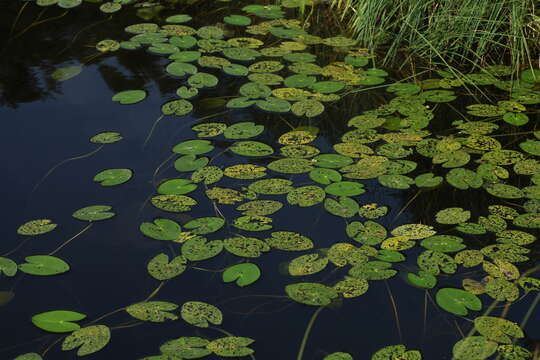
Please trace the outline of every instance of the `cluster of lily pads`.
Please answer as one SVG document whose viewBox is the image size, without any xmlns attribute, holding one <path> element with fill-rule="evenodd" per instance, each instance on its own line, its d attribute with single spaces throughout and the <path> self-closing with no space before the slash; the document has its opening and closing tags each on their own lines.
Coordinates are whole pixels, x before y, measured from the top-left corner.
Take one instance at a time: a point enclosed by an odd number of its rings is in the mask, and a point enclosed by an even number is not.
<svg viewBox="0 0 540 360">
<path fill-rule="evenodd" d="M 35 3 L 39 6 L 46 7 L 56 5 L 61 8 L 67 9 L 71 9 L 80 6 L 83 2 L 83 0 L 35 0 Z M 104 13 L 114 13 L 122 9 L 123 6 L 131 4 L 137 1 L 135 0 L 115 0 L 111 1 L 105 2 L 98 8 Z"/>
<path fill-rule="evenodd" d="M 173 164 L 179 176 L 162 181 L 150 203 L 164 212 L 163 216 L 140 224 L 140 231 L 150 239 L 176 244 L 181 254 L 172 258 L 166 253 L 156 254 L 146 266 L 150 276 L 161 282 L 182 275 L 193 263 L 208 260 L 226 252 L 240 260 L 223 270 L 222 281 L 244 287 L 256 282 L 263 272 L 253 260 L 271 251 L 299 252 L 286 268 L 293 279 L 316 274 L 331 268 L 340 270 L 341 278 L 330 283 L 295 281 L 285 286 L 284 291 L 292 300 L 305 305 L 324 307 L 339 299 L 354 299 L 366 293 L 373 282 L 389 279 L 398 274 L 398 265 L 412 255 L 419 271 L 405 273 L 409 285 L 428 290 L 436 288 L 440 276 L 456 274 L 460 269 L 476 269 L 474 278 L 464 278 L 461 288 L 439 286 L 434 296 L 437 304 L 452 315 L 465 316 L 483 310 L 483 300 L 513 302 L 531 292 L 540 292 L 540 279 L 519 271 L 518 265 L 527 261 L 540 224 L 540 132 L 530 130 L 531 115 L 538 117 L 536 105 L 540 103 L 540 71 L 525 70 L 517 80 L 509 78 L 510 68 L 495 65 L 484 72 L 462 76 L 440 70 L 441 77 L 412 83 L 399 82 L 386 85 L 386 91 L 393 96 L 388 103 L 353 117 L 346 123 L 350 128 L 328 154 L 315 146 L 320 130 L 314 126 L 299 126 L 281 135 L 275 144 L 261 141 L 266 128 L 254 122 L 202 122 L 192 127 L 194 138 L 180 142 L 170 150 L 178 155 Z M 354 40 L 339 36 L 325 39 L 308 34 L 299 21 L 283 19 L 285 12 L 278 6 L 251 5 L 243 8 L 244 14 L 225 16 L 226 27 L 206 26 L 197 29 L 181 24 L 191 21 L 190 15 L 180 14 L 169 17 L 165 25 L 146 23 L 127 26 L 126 31 L 135 35 L 127 41 L 106 40 L 108 49 L 137 49 L 147 45 L 150 52 L 170 57 L 166 70 L 173 77 L 187 81 L 177 89 L 178 99 L 163 104 L 162 115 L 186 116 L 194 109 L 190 100 L 228 76 L 250 80 L 239 86 L 239 95 L 225 105 L 232 111 L 243 111 L 252 106 L 271 113 L 292 113 L 302 119 L 322 115 L 326 102 L 335 101 L 363 86 L 384 84 L 386 73 L 379 69 L 364 69 L 370 59 L 356 46 Z M 412 222 L 389 229 L 380 224 L 389 211 L 388 206 L 361 201 L 375 178 L 380 186 L 401 190 L 413 187 L 426 191 L 446 187 L 460 193 L 469 189 L 481 189 L 503 203 L 488 206 L 485 213 L 473 219 L 470 210 L 451 206 L 434 213 L 434 226 Z M 515 343 L 525 334 L 515 322 L 486 314 L 474 318 L 474 331 L 453 346 L 454 360 L 482 360 L 496 354 L 505 360 L 532 359 L 532 352 Z M 286 205 L 303 208 L 322 207 L 334 217 L 347 219 L 343 240 L 322 249 L 301 233 L 274 228 L 273 215 Z M 31 322 L 45 331 L 71 333 L 61 342 L 63 351 L 78 348 L 79 357 L 99 351 L 110 341 L 110 329 L 105 325 L 76 325 L 87 315 L 66 310 L 55 310 L 35 315 Z M 149 300 L 125 306 L 124 310 L 137 320 L 152 322 L 174 321 L 180 318 L 196 327 L 220 326 L 224 316 L 216 306 L 194 300 L 181 304 Z M 143 360 L 195 359 L 214 354 L 225 357 L 253 356 L 252 338 L 231 335 L 223 338 L 181 337 L 162 344 L 159 354 Z M 496 103 L 469 105 L 463 119 L 452 122 L 453 135 L 437 136 L 428 130 L 439 105 L 456 100 L 458 88 L 493 86 L 509 94 Z M 0 258 L 0 272 L 13 277 L 19 271 L 32 275 L 55 275 L 69 271 L 69 264 L 54 255 L 29 255 L 21 265 L 6 257 Z M 199 202 L 189 195 L 201 191 L 217 207 L 233 207 L 239 214 L 233 219 L 217 216 L 200 217 L 181 224 L 164 214 L 190 212 Z M 420 350 L 409 350 L 403 345 L 388 345 L 371 356 L 372 360 L 423 359 Z M 93 180 L 104 186 L 117 186 L 134 176 L 130 169 L 108 169 L 98 172 Z M 92 222 L 114 217 L 109 205 L 94 205 L 73 212 L 75 219 Z M 37 219 L 21 225 L 17 233 L 27 236 L 41 235 L 57 228 L 50 219 Z M 322 65 L 322 59 L 306 50 L 315 45 L 331 46 L 343 52 L 343 60 Z M 499 142 L 497 131 L 512 126 L 526 129 L 527 138 L 511 145 Z M 121 104 L 135 104 L 147 97 L 145 90 L 125 90 L 112 98 Z M 210 165 L 224 150 L 216 151 L 215 142 L 223 143 L 238 163 L 230 166 Z M 109 144 L 122 138 L 117 132 L 104 132 L 91 139 L 94 143 Z M 495 241 L 482 247 L 469 245 L 476 235 L 490 234 Z M 327 360 L 353 359 L 353 355 L 337 351 L 323 358 Z M 16 360 L 38 360 L 39 354 L 23 354 Z M 226 223 L 235 229 L 231 237 L 222 234 Z M 238 26 L 253 37 L 235 37 Z M 220 184 L 231 179 L 238 180 L 237 187 Z M 506 200 L 522 200 L 521 205 L 511 205 Z M 431 166 L 418 166 L 421 158 Z M 519 187 L 512 179 L 521 178 Z M 266 19 L 254 25 L 255 18 Z"/>
</svg>

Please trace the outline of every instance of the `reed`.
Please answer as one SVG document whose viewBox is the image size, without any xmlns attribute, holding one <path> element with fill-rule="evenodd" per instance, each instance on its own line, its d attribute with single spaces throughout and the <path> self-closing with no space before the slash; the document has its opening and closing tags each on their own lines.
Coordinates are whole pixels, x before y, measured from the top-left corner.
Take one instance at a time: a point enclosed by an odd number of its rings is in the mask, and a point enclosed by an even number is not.
<svg viewBox="0 0 540 360">
<path fill-rule="evenodd" d="M 338 11 L 342 21 L 346 23 L 350 31 L 359 41 L 359 45 L 368 48 L 382 56 L 383 65 L 398 65 L 405 63 L 404 59 L 417 61 L 423 59 L 433 64 L 448 63 L 457 68 L 479 69 L 490 63 L 501 64 L 510 64 L 517 70 L 524 67 L 538 68 L 540 60 L 540 11 L 537 0 L 428 0 L 331 0 L 332 7 Z"/>
</svg>

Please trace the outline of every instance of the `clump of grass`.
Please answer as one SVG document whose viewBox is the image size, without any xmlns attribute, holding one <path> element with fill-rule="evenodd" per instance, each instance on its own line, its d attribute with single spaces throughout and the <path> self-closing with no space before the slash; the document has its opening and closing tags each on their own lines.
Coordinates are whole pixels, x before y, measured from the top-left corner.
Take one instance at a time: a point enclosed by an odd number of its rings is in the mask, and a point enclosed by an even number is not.
<svg viewBox="0 0 540 360">
<path fill-rule="evenodd" d="M 404 0 L 331 0 L 332 6 L 340 12 L 341 19 L 346 22 L 352 34 L 359 40 L 359 44 L 383 54 L 383 64 L 388 65 L 395 65 L 403 62 L 403 54 L 407 55 L 408 59 L 423 59 L 433 63 L 446 62 L 460 68 L 480 68 L 489 63 L 510 64 L 517 70 L 523 66 L 537 68 L 540 61 L 540 11 L 537 0 Z"/>
</svg>

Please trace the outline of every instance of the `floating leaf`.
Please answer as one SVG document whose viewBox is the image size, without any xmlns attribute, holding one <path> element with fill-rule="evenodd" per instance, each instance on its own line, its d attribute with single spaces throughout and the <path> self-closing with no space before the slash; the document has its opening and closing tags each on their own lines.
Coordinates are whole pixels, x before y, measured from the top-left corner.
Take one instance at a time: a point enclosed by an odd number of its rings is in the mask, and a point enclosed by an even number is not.
<svg viewBox="0 0 540 360">
<path fill-rule="evenodd" d="M 232 224 L 233 226 L 246 231 L 262 231 L 267 230 L 272 228 L 272 219 L 267 217 L 261 216 L 254 216 L 246 215 L 235 219 Z"/>
<path fill-rule="evenodd" d="M 353 357 L 348 353 L 338 352 L 336 352 L 325 356 L 323 360 L 353 360 Z"/>
<path fill-rule="evenodd" d="M 214 147 L 209 140 L 188 140 L 183 142 L 182 142 L 173 147 L 172 152 L 185 155 L 198 155 L 206 153 L 212 151 Z"/>
<path fill-rule="evenodd" d="M 482 336 L 469 336 L 462 339 L 455 344 L 453 348 L 453 355 L 455 360 L 483 360 L 488 358 L 496 352 L 497 348 L 497 343 L 493 342 Z"/>
<path fill-rule="evenodd" d="M 519 295 L 519 290 L 515 284 L 504 279 L 491 279 L 487 284 L 485 289 L 487 294 L 494 299 L 500 301 L 505 301 L 512 302 L 518 299 Z"/>
<path fill-rule="evenodd" d="M 203 302 L 195 301 L 188 301 L 182 305 L 181 310 L 181 315 L 182 319 L 190 324 L 198 327 L 205 328 L 209 327 L 209 323 L 215 325 L 220 325 L 223 320 L 223 316 L 221 311 L 216 307 L 212 305 Z"/>
<path fill-rule="evenodd" d="M 223 21 L 228 24 L 240 26 L 247 26 L 251 24 L 251 19 L 248 17 L 241 15 L 231 15 L 223 18 Z"/>
<path fill-rule="evenodd" d="M 98 182 L 103 186 L 113 186 L 122 184 L 130 180 L 133 174 L 133 170 L 120 168 L 121 169 L 108 169 L 100 172 L 94 176 L 93 181 Z"/>
<path fill-rule="evenodd" d="M 264 125 L 257 125 L 252 122 L 240 122 L 232 125 L 228 127 L 224 132 L 224 136 L 228 139 L 234 139 L 232 140 L 241 139 L 245 139 L 254 137 L 260 134 L 264 131 Z"/>
<path fill-rule="evenodd" d="M 158 186 L 157 192 L 161 194 L 170 195 L 181 195 L 189 193 L 193 191 L 197 188 L 196 184 L 192 183 L 192 181 L 187 179 L 171 179 L 165 181 Z"/>
<path fill-rule="evenodd" d="M 32 323 L 39 328 L 46 331 L 57 333 L 61 333 L 74 331 L 80 329 L 80 326 L 74 322 L 86 318 L 86 315 L 81 313 L 71 311 L 61 310 L 55 310 L 51 311 L 42 313 L 32 316 Z"/>
<path fill-rule="evenodd" d="M 468 310 L 479 311 L 482 309 L 482 304 L 479 298 L 475 295 L 464 290 L 451 288 L 441 288 L 436 295 L 436 302 L 441 308 L 451 313 L 462 316 L 467 316 Z"/>
<path fill-rule="evenodd" d="M 41 235 L 49 232 L 53 230 L 58 226 L 49 219 L 36 219 L 38 220 L 33 220 L 26 223 L 22 225 L 17 229 L 17 233 L 21 235 L 32 236 Z"/>
<path fill-rule="evenodd" d="M 236 256 L 252 258 L 259 257 L 261 254 L 261 252 L 266 252 L 270 250 L 270 246 L 260 239 L 248 237 L 232 237 L 224 240 L 224 245 L 225 249 Z"/>
<path fill-rule="evenodd" d="M 183 256 L 178 256 L 174 258 L 169 262 L 169 256 L 164 253 L 160 253 L 150 260 L 147 266 L 148 273 L 154 278 L 161 281 L 171 279 L 181 274 L 185 271 L 186 267 L 185 265 L 187 261 Z"/>
<path fill-rule="evenodd" d="M 227 283 L 235 281 L 238 286 L 243 287 L 249 285 L 253 283 L 260 278 L 261 272 L 259 268 L 256 264 L 248 263 L 243 263 L 241 264 L 234 265 L 226 269 L 223 273 L 222 277 L 223 281 Z"/>
<path fill-rule="evenodd" d="M 436 213 L 436 221 L 441 224 L 457 224 L 465 222 L 470 219 L 471 212 L 458 207 L 452 207 L 441 210 Z"/>
<path fill-rule="evenodd" d="M 18 356 L 13 360 L 43 360 L 43 359 L 39 354 L 35 353 L 28 353 L 24 354 Z M 36 2 L 39 6 L 39 0 Z"/>
<path fill-rule="evenodd" d="M 387 346 L 379 350 L 372 356 L 371 360 L 395 360 L 399 359 L 408 360 L 421 360 L 422 358 L 421 353 L 416 350 L 411 350 L 407 351 L 405 345 L 390 345 L 392 346 Z"/>
<path fill-rule="evenodd" d="M 316 306 L 325 306 L 330 304 L 338 295 L 337 291 L 322 284 L 305 282 L 301 283 L 290 284 L 285 287 L 285 291 L 290 298 L 300 303 Z"/>
<path fill-rule="evenodd" d="M 15 275 L 17 271 L 17 264 L 12 260 L 8 258 L 4 257 L 0 257 L 0 274 L 4 273 L 3 274 L 8 277 L 11 277 Z"/>
<path fill-rule="evenodd" d="M 82 72 L 82 67 L 80 66 L 65 66 L 67 67 L 60 68 L 54 71 L 51 75 L 52 78 L 57 81 L 65 81 L 70 79 L 78 75 Z"/>
<path fill-rule="evenodd" d="M 191 154 L 182 156 L 175 160 L 174 165 L 175 169 L 180 172 L 189 172 L 197 170 L 206 166 L 209 162 L 209 158 L 205 157 L 197 158 L 196 155 Z"/>
<path fill-rule="evenodd" d="M 179 238 L 182 230 L 179 224 L 171 220 L 158 218 L 153 221 L 153 223 L 145 222 L 140 225 L 140 231 L 147 236 L 157 240 L 168 240 L 173 241 Z"/>
<path fill-rule="evenodd" d="M 418 274 L 410 273 L 407 274 L 407 279 L 410 284 L 417 287 L 427 289 L 432 289 L 436 285 L 437 281 L 436 277 L 430 273 L 422 270 L 419 270 Z"/>
<path fill-rule="evenodd" d="M 385 227 L 375 222 L 371 221 L 367 221 L 363 223 L 355 221 L 348 224 L 346 228 L 346 232 L 349 237 L 358 242 L 368 245 L 376 245 L 382 242 L 386 238 L 387 234 Z"/>
<path fill-rule="evenodd" d="M 198 73 L 197 67 L 191 64 L 183 62 L 176 61 L 169 64 L 166 68 L 166 72 L 174 76 L 181 77 L 185 77 L 188 73 L 192 75 Z M 168 116 L 172 113 L 181 116 L 179 113 L 185 112 L 184 108 L 189 108 L 188 102 L 178 103 L 169 105 L 170 107 L 174 107 L 176 109 L 166 109 L 169 113 Z M 177 52 L 176 54 L 171 55 L 171 57 L 176 57 Z"/>
<path fill-rule="evenodd" d="M 112 101 L 117 102 L 121 104 L 134 104 L 139 102 L 145 99 L 147 95 L 145 91 L 143 90 L 126 90 L 128 91 L 123 91 L 116 94 L 112 97 Z"/>
<path fill-rule="evenodd" d="M 302 276 L 314 274 L 323 270 L 327 266 L 328 262 L 328 258 L 324 257 L 319 257 L 319 254 L 308 254 L 300 256 L 292 260 L 288 265 L 288 271 L 290 275 L 295 276 Z"/>
<path fill-rule="evenodd" d="M 357 213 L 359 209 L 359 205 L 355 200 L 345 196 L 341 196 L 338 201 L 331 198 L 326 198 L 324 201 L 324 206 L 327 211 L 332 214 L 341 217 L 348 218 L 353 216 Z"/>
<path fill-rule="evenodd" d="M 103 132 L 97 134 L 90 139 L 90 142 L 94 143 L 107 144 L 116 142 L 122 140 L 123 137 L 117 132 Z"/>
<path fill-rule="evenodd" d="M 212 233 L 217 231 L 224 226 L 225 220 L 221 218 L 217 217 L 200 217 L 202 218 L 197 218 L 190 221 L 184 225 L 184 228 L 190 230 L 194 234 L 200 235 Z"/>
<path fill-rule="evenodd" d="M 254 340 L 246 337 L 238 337 L 230 336 L 211 341 L 207 346 L 207 348 L 219 356 L 228 357 L 237 357 L 246 356 L 251 354 L 255 351 L 246 347 L 251 344 L 255 341 Z"/>
<path fill-rule="evenodd" d="M 274 195 L 285 194 L 293 190 L 292 186 L 293 182 L 289 180 L 283 179 L 274 178 L 272 179 L 265 179 L 257 181 L 249 185 L 248 189 L 256 193 Z"/>
<path fill-rule="evenodd" d="M 173 15 L 166 18 L 165 21 L 168 23 L 175 23 L 175 24 L 188 22 L 193 18 L 189 15 L 185 14 L 176 14 L 178 15 Z"/>
<path fill-rule="evenodd" d="M 312 241 L 308 238 L 300 234 L 294 232 L 284 231 L 278 231 L 276 232 L 272 232 L 271 237 L 272 238 L 266 239 L 267 243 L 272 247 L 280 250 L 291 251 L 300 251 L 312 249 L 314 245 Z"/>
<path fill-rule="evenodd" d="M 217 77 L 211 74 L 210 74 L 203 72 L 199 72 L 193 75 L 191 75 L 188 79 L 188 83 L 191 87 L 199 89 L 205 88 L 209 88 L 213 87 L 217 85 L 219 81 Z"/>
<path fill-rule="evenodd" d="M 500 343 L 511 344 L 513 340 L 509 337 L 523 338 L 524 334 L 520 327 L 515 323 L 505 319 L 491 316 L 480 316 L 474 319 L 474 326 L 477 331 L 488 339 Z"/>
<path fill-rule="evenodd" d="M 32 255 L 25 258 L 26 263 L 19 264 L 18 269 L 23 272 L 28 274 L 42 276 L 46 276 L 55 275 L 67 272 L 70 268 L 69 264 L 63 260 L 59 258 L 53 256 L 45 255 Z"/>
<path fill-rule="evenodd" d="M 197 205 L 197 201 L 190 197 L 183 195 L 161 195 L 155 196 L 151 198 L 151 203 L 157 208 L 165 211 L 174 212 L 183 212 L 190 211 L 192 206 Z"/>
<path fill-rule="evenodd" d="M 305 186 L 294 189 L 287 194 L 287 201 L 292 205 L 298 205 L 302 207 L 307 207 L 315 205 L 323 201 L 326 196 L 324 190 L 317 186 Z"/>
<path fill-rule="evenodd" d="M 415 180 L 407 176 L 403 175 L 394 174 L 392 175 L 381 175 L 377 177 L 380 184 L 387 187 L 395 189 L 408 189 L 411 185 L 415 183 Z"/>
<path fill-rule="evenodd" d="M 223 249 L 223 242 L 220 240 L 207 241 L 205 238 L 198 236 L 184 242 L 181 249 L 182 254 L 187 260 L 192 261 L 200 261 L 209 259 L 214 257 L 218 255 Z"/>
<path fill-rule="evenodd" d="M 82 208 L 74 212 L 72 215 L 74 218 L 85 221 L 99 221 L 111 218 L 111 217 L 115 216 L 115 213 L 109 211 L 113 207 L 105 205 L 93 205 L 95 206 L 90 206 Z"/>
<path fill-rule="evenodd" d="M 469 169 L 459 168 L 454 168 L 449 171 L 446 176 L 448 183 L 454 187 L 462 190 L 466 190 L 470 188 L 478 188 L 482 186 L 483 182 L 482 178 L 477 174 Z"/>
<path fill-rule="evenodd" d="M 85 356 L 96 352 L 102 349 L 109 343 L 111 336 L 110 329 L 104 325 L 95 325 L 93 326 L 88 326 L 74 331 L 73 333 L 66 337 L 62 343 L 62 350 L 67 351 L 75 348 L 80 347 L 77 352 L 77 356 Z"/>
<path fill-rule="evenodd" d="M 177 320 L 178 316 L 174 314 L 169 312 L 177 309 L 178 305 L 169 302 L 155 301 L 146 301 L 127 306 L 125 309 L 128 314 L 135 318 L 139 320 L 153 322 L 164 322 L 167 320 Z"/>
<path fill-rule="evenodd" d="M 173 114 L 178 116 L 182 116 L 187 114 L 191 112 L 193 108 L 193 106 L 189 101 L 181 99 L 182 100 L 175 100 L 164 104 L 161 109 L 163 114 L 166 115 L 171 115 Z"/>
<path fill-rule="evenodd" d="M 180 338 L 169 341 L 160 346 L 160 351 L 165 355 L 157 357 L 143 358 L 147 360 L 168 360 L 175 357 L 179 357 L 187 359 L 194 359 L 203 357 L 212 353 L 205 347 L 209 344 L 208 340 L 198 337 L 180 337 Z"/>
<path fill-rule="evenodd" d="M 315 160 L 314 165 L 324 168 L 340 168 L 349 165 L 353 163 L 353 161 L 350 157 L 337 154 L 322 154 L 315 157 L 314 160 Z"/>
<path fill-rule="evenodd" d="M 341 181 L 339 182 L 335 182 L 325 187 L 324 191 L 330 195 L 341 196 L 354 196 L 362 194 L 366 192 L 363 185 L 359 183 L 355 182 L 345 181 Z"/>
<path fill-rule="evenodd" d="M 263 216 L 272 214 L 281 209 L 284 206 L 281 202 L 273 200 L 254 200 L 256 201 L 251 201 L 238 206 L 235 210 L 242 211 L 243 215 L 258 215 Z"/>
<path fill-rule="evenodd" d="M 355 278 L 369 280 L 381 280 L 390 278 L 396 275 L 397 271 L 391 268 L 392 264 L 387 262 L 381 261 L 370 261 L 368 262 L 354 265 L 349 271 L 349 275 Z"/>
</svg>

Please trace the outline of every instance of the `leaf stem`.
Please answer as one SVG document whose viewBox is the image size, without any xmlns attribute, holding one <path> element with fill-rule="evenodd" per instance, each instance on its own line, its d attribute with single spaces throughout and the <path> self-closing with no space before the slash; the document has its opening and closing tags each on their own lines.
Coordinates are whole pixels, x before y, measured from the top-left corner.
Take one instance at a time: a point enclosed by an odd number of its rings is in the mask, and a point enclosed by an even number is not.
<svg viewBox="0 0 540 360">
<path fill-rule="evenodd" d="M 94 222 L 89 222 L 89 224 L 82 229 L 82 230 L 66 241 L 54 250 L 47 255 L 51 256 L 54 255 L 56 253 L 73 240 L 84 233 L 85 232 L 92 227 L 93 223 Z"/>
<path fill-rule="evenodd" d="M 325 308 L 322 306 L 315 311 L 310 320 L 304 333 L 296 360 L 302 360 L 303 355 L 308 338 L 314 323 L 320 312 Z"/>
</svg>

